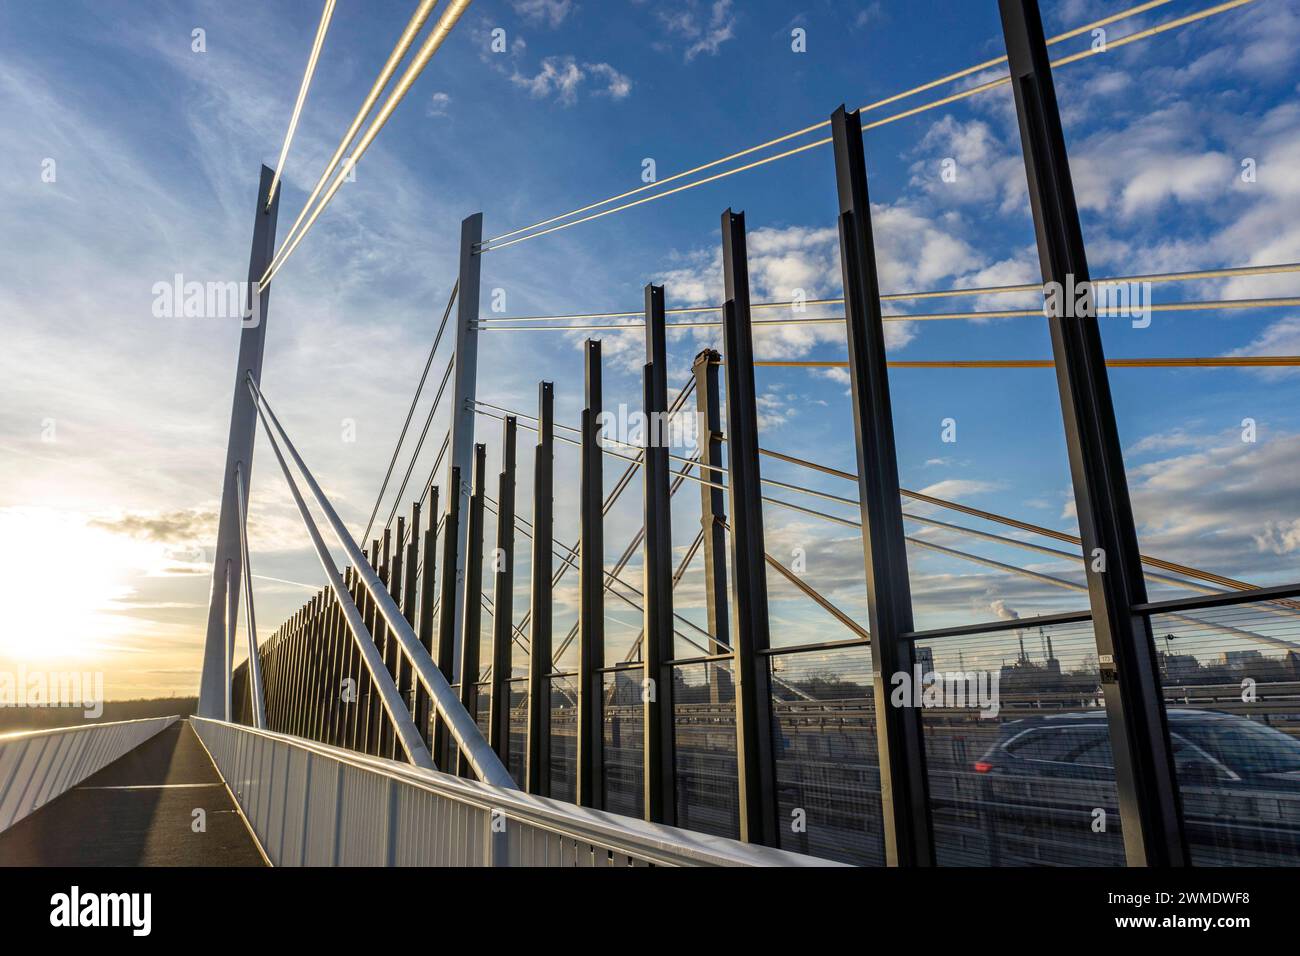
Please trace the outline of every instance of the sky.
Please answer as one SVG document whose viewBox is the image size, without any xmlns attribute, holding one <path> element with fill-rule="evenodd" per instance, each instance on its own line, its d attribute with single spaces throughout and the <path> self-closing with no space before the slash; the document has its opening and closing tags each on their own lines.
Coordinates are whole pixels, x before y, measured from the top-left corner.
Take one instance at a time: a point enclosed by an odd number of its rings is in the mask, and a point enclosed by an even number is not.
<svg viewBox="0 0 1300 956">
<path fill-rule="evenodd" d="M 236 320 L 156 316 L 156 283 L 244 280 L 260 164 L 275 164 L 321 10 L 318 2 L 2 2 L 0 17 L 0 382 L 0 601 L 0 669 L 102 670 L 108 699 L 191 693 L 197 688 L 239 328 Z M 365 524 L 455 276 L 461 219 L 479 211 L 494 237 L 640 186 L 647 159 L 661 179 L 1003 54 L 996 2 L 956 0 L 476 0 L 272 286 L 262 388 L 341 515 L 358 534 Z M 1059 68 L 1055 78 L 1094 278 L 1300 261 L 1300 2 L 1258 0 L 1216 17 Z M 1110 378 L 1143 553 L 1263 585 L 1294 582 L 1300 550 L 1300 407 L 1295 369 L 1113 369 Z M 719 218 L 727 207 L 746 212 L 753 301 L 840 295 L 832 154 L 825 146 L 484 255 L 483 314 L 497 317 L 639 310 L 645 283 L 664 283 L 669 307 L 716 305 L 722 298 Z M 885 293 L 1036 282 L 1039 277 L 1012 94 L 1005 86 L 870 129 L 865 136 L 877 260 Z M 893 369 L 890 379 L 902 486 L 1066 532 L 1077 530 L 1056 385 L 1050 370 Z M 280 230 L 292 222 L 416 4 L 340 0 L 284 171 Z M 583 339 L 602 338 L 608 408 L 638 408 L 644 347 L 640 332 L 486 331 L 479 336 L 479 397 L 505 407 L 533 412 L 539 379 L 556 382 L 557 421 L 575 425 L 581 405 Z M 1107 355 L 1130 358 L 1300 354 L 1300 313 L 1293 307 L 1155 313 L 1148 327 L 1103 319 Z M 1084 608 L 1081 592 L 909 546 L 918 628 Z M 847 378 L 840 369 L 757 368 L 762 446 L 855 470 Z M 250 532 L 259 628 L 263 640 L 324 578 L 264 437 L 251 484 Z M 856 529 L 769 505 L 765 516 L 768 550 L 855 619 L 866 620 L 861 543 Z M 892 359 L 1051 358 L 1046 322 L 1037 317 L 887 323 Z M 1079 584 L 1081 564 L 909 522 L 909 536 Z M 772 572 L 773 641 L 782 645 L 852 636 Z M 759 359 L 842 360 L 843 328 L 832 325 L 767 327 L 755 333 Z M 1157 303 L 1296 295 L 1295 273 L 1155 285 Z M 890 313 L 1037 308 L 1035 296 L 986 295 L 890 304 Z M 556 540 L 576 540 L 576 450 L 557 447 Z M 1047 32 L 1052 35 L 1130 6 L 1101 0 L 1043 0 Z M 669 391 L 685 385 L 695 353 L 721 344 L 716 327 L 671 333 Z M 608 515 L 609 563 L 641 524 L 636 487 Z M 608 658 L 623 659 L 639 626 L 638 611 L 608 600 Z M 1205 8 L 1209 2 L 1177 0 L 1106 28 L 1111 39 Z M 680 557 L 698 529 L 699 497 L 689 483 L 674 500 L 673 541 Z M 851 497 L 853 484 L 764 459 L 765 476 Z M 999 76 L 995 68 L 863 115 L 876 120 Z M 417 495 L 448 425 L 445 405 L 438 411 L 401 510 Z M 677 592 L 677 612 L 704 624 L 698 560 Z M 520 515 L 531 514 L 532 435 L 520 431 Z M 1001 526 L 905 502 L 904 510 L 1026 540 Z M 557 593 L 556 630 L 573 622 L 577 595 L 569 578 Z M 497 474 L 500 423 L 484 417 L 477 433 Z M 527 541 L 520 536 L 515 619 L 527 605 Z M 856 509 L 780 491 L 771 493 L 854 520 Z M 1086 35 L 1054 47 L 1055 54 L 1087 49 Z M 1157 598 L 1190 593 L 1152 581 Z M 639 588 L 639 559 L 622 576 Z"/>
</svg>

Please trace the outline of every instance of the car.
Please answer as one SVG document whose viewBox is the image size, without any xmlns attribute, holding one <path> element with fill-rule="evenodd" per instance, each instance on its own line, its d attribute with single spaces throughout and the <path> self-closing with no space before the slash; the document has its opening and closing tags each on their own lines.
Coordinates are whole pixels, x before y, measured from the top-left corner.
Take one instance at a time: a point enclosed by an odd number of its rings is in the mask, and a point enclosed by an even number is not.
<svg viewBox="0 0 1300 956">
<path fill-rule="evenodd" d="M 1194 861 L 1200 865 L 1294 865 L 1300 857 L 1300 739 L 1247 717 L 1217 711 L 1180 708 L 1167 710 L 1167 718 L 1188 840 Z M 995 814 L 1004 826 L 1021 827 L 1027 837 L 1068 814 L 1069 806 L 1097 798 L 1097 784 L 1113 786 L 1115 772 L 1106 713 L 1102 710 L 1015 719 L 1004 724 L 998 740 L 971 768 L 992 786 L 981 799 L 986 812 Z M 1053 842 L 1041 832 L 1038 842 Z M 1026 805 L 1025 794 L 1034 794 Z"/>
<path fill-rule="evenodd" d="M 1167 712 L 1170 735 L 1179 782 L 1184 786 L 1227 786 L 1233 789 L 1254 788 L 1300 794 L 1300 740 L 1249 718 L 1217 711 L 1179 708 Z M 1007 774 L 1093 779 L 1114 779 L 1114 766 L 1106 712 L 1101 711 L 1030 717 L 1004 723 L 1000 738 L 972 767 L 976 773 Z"/>
</svg>

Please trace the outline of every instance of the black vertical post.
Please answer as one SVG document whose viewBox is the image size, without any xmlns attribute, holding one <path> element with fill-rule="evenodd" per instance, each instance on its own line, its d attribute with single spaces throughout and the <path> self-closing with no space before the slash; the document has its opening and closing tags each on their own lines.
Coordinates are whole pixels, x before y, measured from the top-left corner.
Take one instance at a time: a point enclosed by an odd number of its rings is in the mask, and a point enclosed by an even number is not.
<svg viewBox="0 0 1300 956">
<path fill-rule="evenodd" d="M 510 694 L 512 667 L 514 560 L 515 486 L 517 419 L 513 416 L 506 416 L 503 422 L 502 463 L 497 496 L 497 527 L 493 600 L 492 683 L 490 692 L 489 743 L 504 764 L 509 765 L 510 727 Z"/>
<path fill-rule="evenodd" d="M 553 383 L 543 381 L 539 386 L 538 438 L 534 467 L 534 504 L 531 572 L 529 675 L 525 792 L 547 796 L 550 789 L 550 675 L 552 667 L 552 632 L 553 464 Z"/>
<path fill-rule="evenodd" d="M 459 545 L 460 506 L 462 475 L 458 466 L 450 469 L 446 516 L 443 528 L 443 570 L 440 592 L 437 665 L 450 685 L 454 680 L 454 671 L 456 602 L 455 595 L 456 587 L 457 549 Z M 438 767 L 446 772 L 454 771 L 454 755 L 450 752 L 451 738 L 444 721 L 435 715 L 434 723 L 435 728 L 433 757 Z"/>
<path fill-rule="evenodd" d="M 644 367 L 643 406 L 647 421 L 642 469 L 644 485 L 643 508 L 643 661 L 644 811 L 646 820 L 670 824 L 675 823 L 675 763 L 672 665 L 666 663 L 674 658 L 672 551 L 669 478 L 664 291 L 663 286 L 645 286 L 645 311 L 647 362 Z"/>
<path fill-rule="evenodd" d="M 437 533 L 439 494 L 437 486 L 431 486 L 428 512 L 430 526 L 425 530 L 422 549 L 423 561 L 421 572 L 419 622 L 418 639 L 435 660 L 434 619 L 437 561 Z M 417 681 L 415 685 L 415 697 L 414 718 L 420 733 L 427 746 L 431 743 L 430 723 L 431 699 L 423 684 Z"/>
<path fill-rule="evenodd" d="M 328 621 L 332 605 L 331 592 L 327 589 L 323 592 L 309 656 L 312 663 L 312 709 L 311 722 L 308 729 L 308 736 L 314 740 L 323 741 L 325 716 L 328 705 L 326 690 L 325 675 L 328 664 Z"/>
<path fill-rule="evenodd" d="M 390 677 L 396 677 L 396 641 L 381 613 L 377 611 L 376 620 L 378 629 L 376 637 L 381 643 L 381 655 Z M 375 693 L 376 712 L 379 723 L 378 750 L 377 754 L 381 756 L 391 756 L 390 752 L 395 743 L 394 728 L 383 707 L 378 693 Z M 380 580 L 391 597 L 393 580 L 392 528 L 384 528 L 382 535 L 382 562 L 379 571 Z"/>
<path fill-rule="evenodd" d="M 467 521 L 468 533 L 465 539 L 468 552 L 465 559 L 464 590 L 462 605 L 461 665 L 460 674 L 460 702 L 472 719 L 477 719 L 477 696 L 479 675 L 482 611 L 482 573 L 484 538 L 484 509 L 486 454 L 486 445 L 476 442 L 474 449 L 472 482 Z M 462 752 L 457 759 L 457 773 L 462 776 L 474 776 Z"/>
<path fill-rule="evenodd" d="M 770 845 L 777 844 L 775 780 L 772 744 L 770 672 L 765 654 L 770 642 L 761 480 L 744 214 L 726 210 L 721 218 L 724 284 L 723 330 L 727 388 L 728 488 L 732 518 L 731 544 L 734 599 L 732 638 L 735 667 L 740 836 L 744 841 Z"/>
<path fill-rule="evenodd" d="M 365 699 L 363 692 L 365 683 L 365 668 L 360 649 L 356 644 L 356 636 L 350 638 L 349 648 L 350 674 L 353 679 L 351 698 L 347 706 L 347 726 L 345 740 L 345 745 L 348 749 L 357 750 L 362 749 L 364 723 L 363 710 Z M 349 566 L 348 573 L 349 592 L 359 609 L 363 606 L 359 599 L 361 589 L 356 568 Z"/>
<path fill-rule="evenodd" d="M 720 486 L 722 478 L 722 434 L 719 385 L 720 354 L 711 348 L 698 353 L 693 364 L 697 410 L 698 444 L 702 477 L 713 484 L 700 484 L 704 580 L 708 632 L 715 638 L 709 653 L 724 653 L 729 635 L 728 592 L 726 561 L 727 535 L 726 531 L 725 492 Z M 705 665 L 708 670 L 711 702 L 718 705 L 730 697 L 730 671 L 716 662 Z"/>
<path fill-rule="evenodd" d="M 344 714 L 344 707 L 341 697 L 342 682 L 346 676 L 347 652 L 350 645 L 350 638 L 340 601 L 336 598 L 331 602 L 332 612 L 331 631 L 332 635 L 330 672 L 327 679 L 327 693 L 330 706 L 327 730 L 327 742 L 336 746 L 341 746 L 341 721 Z"/>
<path fill-rule="evenodd" d="M 1132 610 L 1147 597 L 1098 322 L 1094 315 L 1070 317 L 1048 316 L 1105 703 L 1110 726 L 1126 855 L 1130 865 L 1181 866 L 1189 863 L 1178 787 L 1149 618 Z M 1044 283 L 1059 283 L 1059 288 L 1089 289 L 1090 276 L 1043 28 L 1036 0 L 999 0 Z"/>
<path fill-rule="evenodd" d="M 373 679 L 367 682 L 367 716 L 364 752 L 378 756 L 379 750 L 378 746 L 381 711 L 381 701 Z M 367 612 L 367 628 L 378 650 L 382 653 L 381 637 L 382 633 L 382 617 L 379 613 L 377 603 L 362 583 L 361 587 L 365 597 Z M 373 539 L 369 558 L 372 571 L 379 572 L 380 539 Z"/>
<path fill-rule="evenodd" d="M 388 571 L 389 595 L 400 610 L 403 602 L 402 587 L 404 580 L 404 560 L 406 533 L 405 516 L 397 518 L 396 540 Z M 388 651 L 391 661 L 390 670 L 400 695 L 403 684 L 404 655 L 395 633 L 390 629 L 388 633 Z M 386 723 L 389 734 L 384 754 L 392 759 L 402 759 L 402 753 L 395 726 L 389 719 Z"/>
<path fill-rule="evenodd" d="M 585 352 L 585 406 L 581 421 L 580 502 L 580 592 L 578 674 L 577 785 L 577 805 L 600 808 L 602 787 L 604 627 L 603 578 L 604 568 L 603 517 L 603 454 L 600 444 L 602 401 L 601 348 L 599 340 L 587 340 Z"/>
<path fill-rule="evenodd" d="M 912 674 L 912 644 L 899 636 L 912 629 L 913 619 L 890 397 L 887 362 L 859 113 L 847 114 L 842 106 L 832 117 L 838 195 L 842 271 L 859 482 L 859 492 L 873 669 L 873 689 L 886 862 L 891 865 L 933 865 L 934 857 L 920 708 L 911 706 L 895 707 L 889 702 L 893 674 Z"/>
<path fill-rule="evenodd" d="M 416 614 L 418 587 L 418 572 L 421 514 L 421 503 L 417 501 L 412 504 L 412 509 L 408 543 L 406 547 L 402 607 L 403 615 L 414 631 L 417 622 Z M 409 660 L 403 670 L 403 681 L 400 689 L 404 703 L 414 718 L 415 712 L 415 688 L 419 684 L 414 675 L 414 668 Z"/>
</svg>

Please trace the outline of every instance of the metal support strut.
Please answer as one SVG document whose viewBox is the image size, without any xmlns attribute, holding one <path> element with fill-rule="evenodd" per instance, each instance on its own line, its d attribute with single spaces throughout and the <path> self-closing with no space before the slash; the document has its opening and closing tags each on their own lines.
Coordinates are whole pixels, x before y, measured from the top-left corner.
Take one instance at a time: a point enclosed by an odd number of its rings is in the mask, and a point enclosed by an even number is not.
<svg viewBox="0 0 1300 956">
<path fill-rule="evenodd" d="M 1178 786 L 1149 617 L 1132 609 L 1146 600 L 1146 589 L 1098 323 L 1095 315 L 1069 317 L 1054 314 L 1048 318 L 1084 560 L 1103 693 L 1110 727 L 1125 848 L 1130 865 L 1187 865 L 1189 861 Z M 999 0 L 1044 283 L 1059 283 L 1061 288 L 1088 288 L 1089 271 L 1041 18 L 1036 0 Z"/>
</svg>

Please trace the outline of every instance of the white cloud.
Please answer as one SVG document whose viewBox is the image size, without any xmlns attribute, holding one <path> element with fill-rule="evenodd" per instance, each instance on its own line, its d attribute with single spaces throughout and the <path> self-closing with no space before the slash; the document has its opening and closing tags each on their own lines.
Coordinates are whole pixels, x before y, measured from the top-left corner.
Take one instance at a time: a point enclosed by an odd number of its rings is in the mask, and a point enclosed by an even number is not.
<svg viewBox="0 0 1300 956">
<path fill-rule="evenodd" d="M 529 21 L 547 24 L 552 27 L 558 27 L 575 8 L 572 0 L 512 0 L 512 6 L 517 14 Z"/>
<path fill-rule="evenodd" d="M 1279 567 L 1274 556 L 1295 550 L 1296 475 L 1300 473 L 1300 435 L 1288 434 L 1261 435 L 1259 443 L 1242 443 L 1239 434 L 1231 431 L 1221 436 L 1208 436 L 1190 453 L 1149 462 L 1128 470 L 1131 496 L 1143 552 L 1236 577 L 1258 579 L 1270 575 L 1294 579 L 1294 569 Z"/>
<path fill-rule="evenodd" d="M 912 152 L 919 157 L 911 166 L 911 185 L 944 202 L 957 204 L 996 203 L 1004 214 L 1018 210 L 1027 203 L 1027 185 L 1019 147 L 1000 138 L 989 124 L 982 120 L 960 121 L 949 114 L 931 126 Z M 944 177 L 945 169 L 950 170 L 948 177 Z"/>
<path fill-rule="evenodd" d="M 563 105 L 570 106 L 577 102 L 580 88 L 590 80 L 593 84 L 593 95 L 603 95 L 618 100 L 626 98 L 631 90 L 631 80 L 607 63 L 579 63 L 573 55 L 548 56 L 542 60 L 539 72 L 530 77 L 515 71 L 510 78 L 515 85 L 527 90 L 530 96 L 540 99 L 552 96 Z"/>
<path fill-rule="evenodd" d="M 1300 316 L 1292 315 L 1274 321 L 1254 340 L 1246 346 L 1228 352 L 1227 356 L 1255 355 L 1276 356 L 1300 356 Z M 1285 368 L 1264 368 L 1253 370 L 1254 374 L 1269 380 L 1276 380 L 1295 376 L 1300 369 L 1293 367 Z"/>
<path fill-rule="evenodd" d="M 451 99 L 450 95 L 444 92 L 434 92 L 430 98 L 426 110 L 426 115 L 430 117 L 444 117 L 448 115 L 448 109 L 451 103 Z"/>
<path fill-rule="evenodd" d="M 689 0 L 684 8 L 674 11 L 659 10 L 658 15 L 668 31 L 689 41 L 684 58 L 689 62 L 703 52 L 714 56 L 719 52 L 721 45 L 735 36 L 735 17 L 730 0 L 715 0 L 704 9 L 699 0 Z"/>
</svg>

